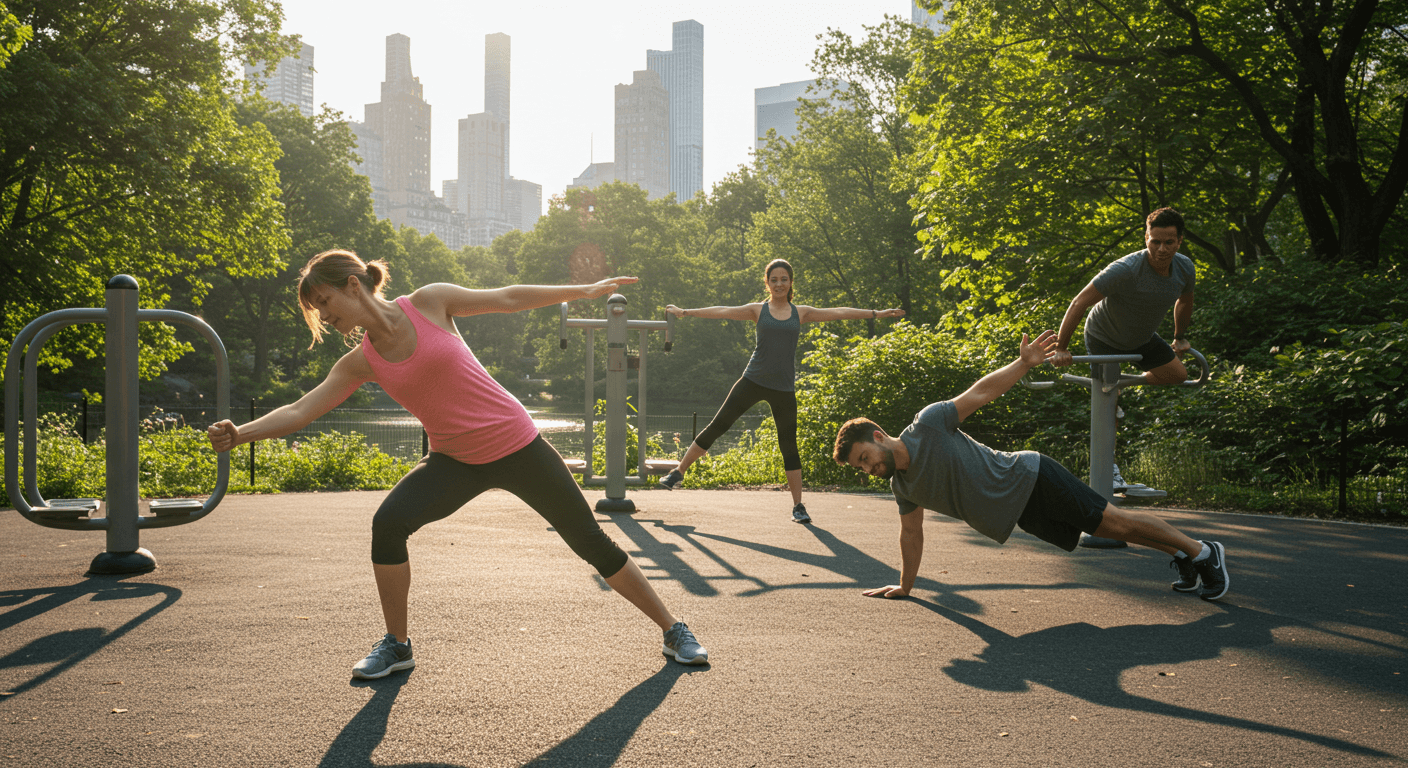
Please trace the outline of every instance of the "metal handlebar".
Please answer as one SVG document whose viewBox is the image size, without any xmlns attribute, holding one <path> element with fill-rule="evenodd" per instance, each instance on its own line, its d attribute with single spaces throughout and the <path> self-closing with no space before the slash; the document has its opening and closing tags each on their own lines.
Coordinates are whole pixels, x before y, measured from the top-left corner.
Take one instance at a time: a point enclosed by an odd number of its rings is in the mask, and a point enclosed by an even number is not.
<svg viewBox="0 0 1408 768">
<path fill-rule="evenodd" d="M 1076 363 L 1101 364 L 1135 362 L 1142 360 L 1142 355 L 1134 354 L 1124 355 L 1091 355 L 1073 356 L 1072 361 Z M 1188 379 L 1177 386 L 1196 388 L 1204 386 L 1210 378 L 1210 368 L 1204 355 L 1196 349 L 1189 349 L 1185 354 L 1192 356 L 1198 364 L 1201 373 L 1197 379 Z M 1024 376 L 1018 381 L 1023 387 L 1033 390 L 1046 390 L 1054 386 L 1058 381 L 1031 381 L 1028 376 Z M 1089 385 L 1090 378 L 1062 373 L 1058 380 Z M 1123 378 L 1118 387 L 1131 386 L 1143 384 L 1142 377 L 1127 376 Z"/>
</svg>

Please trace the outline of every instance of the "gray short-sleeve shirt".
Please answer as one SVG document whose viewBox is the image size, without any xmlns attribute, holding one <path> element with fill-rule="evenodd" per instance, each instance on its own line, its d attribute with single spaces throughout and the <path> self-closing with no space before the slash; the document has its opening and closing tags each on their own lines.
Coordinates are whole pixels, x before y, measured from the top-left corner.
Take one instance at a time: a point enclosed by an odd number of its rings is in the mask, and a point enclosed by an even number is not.
<svg viewBox="0 0 1408 768">
<path fill-rule="evenodd" d="M 984 535 L 1000 543 L 1007 540 L 1021 515 L 1031 494 L 1038 475 L 1040 454 L 1033 451 L 1009 452 L 997 451 L 974 440 L 959 429 L 958 410 L 952 400 L 927 405 L 899 436 L 908 451 L 910 460 L 907 469 L 894 472 L 890 483 L 902 515 L 922 507 L 962 520 Z"/>
<path fill-rule="evenodd" d="M 1133 350 L 1150 341 L 1170 309 L 1182 295 L 1195 289 L 1195 268 L 1190 258 L 1180 253 L 1174 255 L 1168 276 L 1160 275 L 1148 262 L 1146 249 L 1127 255 L 1111 263 L 1091 281 L 1104 297 L 1090 312 L 1086 325 L 1086 333 L 1117 349 Z"/>
</svg>

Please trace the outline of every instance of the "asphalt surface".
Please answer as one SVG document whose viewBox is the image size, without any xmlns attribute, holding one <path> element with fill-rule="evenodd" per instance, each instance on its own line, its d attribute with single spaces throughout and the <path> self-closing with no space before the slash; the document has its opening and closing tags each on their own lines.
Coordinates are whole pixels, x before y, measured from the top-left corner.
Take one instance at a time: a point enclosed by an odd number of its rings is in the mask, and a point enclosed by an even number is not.
<svg viewBox="0 0 1408 768">
<path fill-rule="evenodd" d="M 1064 552 L 1019 532 L 1001 548 L 956 521 L 929 515 L 926 555 L 915 595 L 901 602 L 861 597 L 860 589 L 897 582 L 898 520 L 890 497 L 808 493 L 813 526 L 793 524 L 783 491 L 635 491 L 636 514 L 597 517 L 641 565 L 672 611 L 686 619 L 710 652 L 712 665 L 692 669 L 664 659 L 657 628 L 616 595 L 516 498 L 496 491 L 412 537 L 412 638 L 418 667 L 377 682 L 355 681 L 349 671 L 383 632 L 369 561 L 370 519 L 385 492 L 230 497 L 204 521 L 142 534 L 160 568 L 124 578 L 82 576 L 104 544 L 102 534 L 44 529 L 7 510 L 0 517 L 0 766 L 1161 766 L 1371 766 L 1408 765 L 1408 530 L 1201 512 L 1160 512 L 1188 534 L 1225 543 L 1232 578 L 1229 596 L 1215 604 L 1171 591 L 1167 557 L 1148 549 Z"/>
</svg>

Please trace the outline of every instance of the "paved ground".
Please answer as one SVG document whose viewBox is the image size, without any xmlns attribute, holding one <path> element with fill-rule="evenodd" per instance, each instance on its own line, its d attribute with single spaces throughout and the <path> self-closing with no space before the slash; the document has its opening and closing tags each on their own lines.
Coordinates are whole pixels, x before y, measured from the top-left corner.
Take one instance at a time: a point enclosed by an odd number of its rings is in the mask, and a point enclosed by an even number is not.
<svg viewBox="0 0 1408 768">
<path fill-rule="evenodd" d="M 889 497 L 815 493 L 806 499 L 817 524 L 793 525 L 785 493 L 683 491 L 635 493 L 636 515 L 599 518 L 711 650 L 713 666 L 689 669 L 663 659 L 655 627 L 618 598 L 514 497 L 495 492 L 412 539 L 414 671 L 371 683 L 352 681 L 348 670 L 382 633 L 368 560 L 369 520 L 384 492 L 234 497 L 197 524 L 147 532 L 141 541 L 161 563 L 154 573 L 121 579 L 81 575 L 103 544 L 101 535 L 40 528 L 9 511 L 0 514 L 0 612 L 0 765 L 47 766 L 612 766 L 1372 766 L 1408 763 L 1408 530 L 1209 513 L 1168 512 L 1165 516 L 1193 535 L 1226 543 L 1233 591 L 1216 605 L 1170 591 L 1166 557 L 1148 550 L 1065 553 L 1020 533 L 1000 548 L 953 520 L 931 518 L 920 588 L 905 602 L 862 598 L 859 589 L 896 581 L 898 523 Z"/>
</svg>

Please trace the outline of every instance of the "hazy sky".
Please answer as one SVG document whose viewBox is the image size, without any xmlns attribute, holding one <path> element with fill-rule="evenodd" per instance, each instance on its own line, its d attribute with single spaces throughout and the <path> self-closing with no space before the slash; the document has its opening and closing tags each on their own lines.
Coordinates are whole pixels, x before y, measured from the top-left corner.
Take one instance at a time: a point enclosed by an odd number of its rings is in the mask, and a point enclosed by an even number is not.
<svg viewBox="0 0 1408 768">
<path fill-rule="evenodd" d="M 865 25 L 877 25 L 887 13 L 909 20 L 908 0 L 709 0 L 699 3 L 657 2 L 429 2 L 425 0 L 283 0 L 286 33 L 300 34 L 315 50 L 315 99 L 361 121 L 365 104 L 380 101 L 387 34 L 400 33 L 410 37 L 412 67 L 432 108 L 431 179 L 437 194 L 442 180 L 456 178 L 457 120 L 483 109 L 484 35 L 503 32 L 512 38 L 511 109 L 511 174 L 543 185 L 544 205 L 588 165 L 594 156 L 596 162 L 612 161 L 614 85 L 631 82 L 633 71 L 646 69 L 646 49 L 670 50 L 673 21 L 694 19 L 704 26 L 704 189 L 747 161 L 753 144 L 753 89 L 813 78 L 809 66 L 820 34 L 830 27 L 860 37 Z"/>
</svg>

